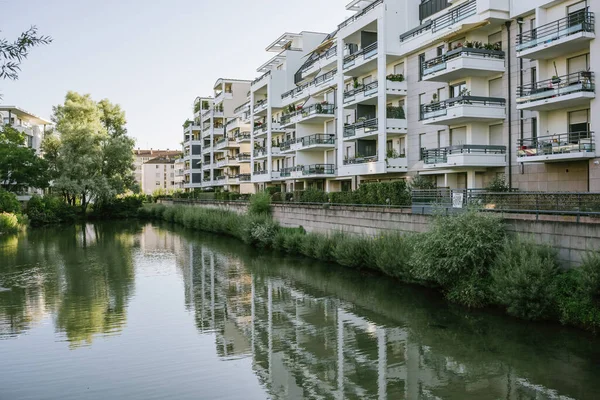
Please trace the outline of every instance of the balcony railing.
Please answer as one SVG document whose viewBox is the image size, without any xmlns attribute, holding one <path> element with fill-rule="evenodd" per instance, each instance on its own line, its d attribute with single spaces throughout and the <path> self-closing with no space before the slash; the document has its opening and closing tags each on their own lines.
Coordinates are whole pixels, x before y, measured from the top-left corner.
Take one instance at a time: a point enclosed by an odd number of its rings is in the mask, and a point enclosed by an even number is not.
<svg viewBox="0 0 600 400">
<path fill-rule="evenodd" d="M 573 132 L 543 136 L 535 138 L 525 139 L 518 140 L 517 157 L 523 157 L 554 155 L 567 154 L 572 153 L 595 152 L 594 132 L 588 131 L 581 131 L 579 132 Z"/>
<path fill-rule="evenodd" d="M 314 134 L 304 137 L 300 138 L 300 142 L 303 147 L 314 145 L 331 144 L 335 144 L 335 134 Z"/>
<path fill-rule="evenodd" d="M 253 128 L 253 132 L 255 133 L 262 130 L 263 129 L 263 125 L 266 126 L 266 124 L 261 123 L 259 124 L 255 124 Z"/>
<path fill-rule="evenodd" d="M 253 152 L 254 156 L 255 157 L 259 157 L 267 155 L 267 149 L 264 147 L 258 147 L 260 148 L 255 148 Z"/>
<path fill-rule="evenodd" d="M 346 137 L 352 137 L 356 135 L 356 130 L 364 129 L 365 133 L 375 131 L 377 131 L 378 127 L 378 122 L 377 118 L 374 118 L 363 121 L 360 121 L 350 125 L 345 126 L 343 136 Z"/>
<path fill-rule="evenodd" d="M 378 155 L 370 155 L 372 156 L 359 157 L 349 158 L 345 158 L 343 162 L 344 165 L 365 164 L 364 163 L 376 162 L 378 159 Z"/>
<path fill-rule="evenodd" d="M 477 0 L 472 0 L 450 10 L 445 14 L 435 19 L 429 21 L 419 26 L 400 35 L 400 41 L 403 42 L 409 39 L 420 35 L 427 31 L 431 31 L 433 33 L 449 27 L 477 13 Z"/>
<path fill-rule="evenodd" d="M 458 145 L 440 148 L 430 149 L 422 149 L 421 153 L 424 164 L 431 164 L 446 163 L 448 159 L 448 155 L 465 154 L 506 154 L 506 146 L 494 145 L 483 145 L 468 144 L 464 145 Z"/>
<path fill-rule="evenodd" d="M 297 110 L 291 113 L 282 116 L 280 124 L 284 125 L 288 124 L 293 117 L 300 115 L 304 118 L 313 115 L 334 115 L 335 111 L 335 105 L 327 103 L 325 104 L 317 103 Z"/>
<path fill-rule="evenodd" d="M 538 27 L 529 31 L 517 35 L 516 51 L 521 51 L 581 32 L 594 32 L 595 28 L 595 20 L 594 13 L 581 10 L 566 17 Z"/>
<path fill-rule="evenodd" d="M 294 167 L 285 167 L 287 168 L 282 168 L 280 172 L 280 177 L 291 177 L 291 174 L 293 170 L 294 172 Z"/>
<path fill-rule="evenodd" d="M 442 55 L 426 61 L 422 65 L 422 75 L 424 76 L 446 69 L 448 61 L 459 58 L 463 56 L 472 56 L 484 58 L 500 59 L 505 60 L 505 52 L 503 51 L 482 49 L 461 47 L 457 49 L 452 50 Z"/>
<path fill-rule="evenodd" d="M 378 81 L 375 81 L 365 85 L 361 85 L 358 87 L 349 91 L 345 92 L 344 93 L 344 100 L 346 103 L 346 99 L 355 97 L 356 95 L 364 92 L 367 96 L 367 92 L 371 92 L 368 94 L 376 94 L 376 90 L 374 90 L 378 88 Z"/>
<path fill-rule="evenodd" d="M 338 25 L 338 29 L 341 29 L 347 26 L 363 16 L 369 12 L 374 9 L 379 5 L 383 3 L 383 0 L 377 0 L 356 14 L 347 19 Z"/>
<path fill-rule="evenodd" d="M 295 97 L 299 93 L 300 93 L 307 88 L 311 86 L 314 86 L 333 78 L 337 72 L 337 68 L 324 74 L 320 76 L 305 84 L 299 86 L 289 91 L 282 94 L 282 99 L 289 97 Z"/>
<path fill-rule="evenodd" d="M 378 47 L 377 41 L 365 47 L 359 51 L 348 56 L 344 58 L 343 63 L 343 68 L 345 69 L 350 67 L 354 65 L 356 61 L 356 59 L 362 56 L 365 60 L 370 58 L 376 55 Z"/>
<path fill-rule="evenodd" d="M 521 104 L 544 99 L 557 97 L 579 92 L 595 92 L 595 84 L 594 73 L 590 71 L 582 71 L 541 81 L 526 85 L 521 86 L 517 88 L 517 103 Z"/>
<path fill-rule="evenodd" d="M 234 113 L 236 114 L 240 112 L 249 107 L 250 103 L 250 101 L 248 101 L 234 109 Z"/>
<path fill-rule="evenodd" d="M 252 173 L 255 175 L 264 175 L 268 174 L 268 171 L 266 170 L 256 170 Z"/>
<path fill-rule="evenodd" d="M 421 105 L 420 119 L 425 120 L 431 118 L 447 115 L 447 109 L 459 105 L 474 105 L 491 106 L 489 105 L 498 106 L 505 106 L 506 100 L 502 98 L 471 96 L 459 96 L 450 99 L 434 103 Z"/>
<path fill-rule="evenodd" d="M 422 21 L 442 10 L 449 7 L 452 4 L 446 0 L 422 0 L 419 6 L 419 19 Z"/>
<path fill-rule="evenodd" d="M 235 135 L 235 139 L 238 141 L 244 140 L 248 140 L 251 139 L 251 136 L 249 132 L 243 132 Z"/>
<path fill-rule="evenodd" d="M 236 159 L 239 161 L 250 161 L 251 159 L 251 153 L 247 152 L 243 153 L 239 153 L 236 155 Z"/>
<path fill-rule="evenodd" d="M 302 168 L 302 175 L 331 175 L 335 174 L 335 164 L 314 164 L 312 165 L 304 165 Z"/>
<path fill-rule="evenodd" d="M 267 103 L 267 99 L 262 99 L 257 101 L 254 106 L 254 110 L 258 110 L 256 109 L 260 108 Z"/>
<path fill-rule="evenodd" d="M 248 174 L 239 174 L 236 176 L 234 177 L 236 178 L 241 182 L 250 182 L 251 180 L 251 174 L 247 173 Z"/>
<path fill-rule="evenodd" d="M 271 71 L 267 71 L 267 72 L 257 78 L 253 81 L 252 80 L 251 86 L 253 86 L 264 78 L 265 78 L 271 74 Z"/>
<path fill-rule="evenodd" d="M 292 139 L 285 141 L 281 142 L 279 146 L 281 152 L 282 151 L 286 151 L 290 149 L 293 144 L 297 143 L 297 139 Z"/>
</svg>

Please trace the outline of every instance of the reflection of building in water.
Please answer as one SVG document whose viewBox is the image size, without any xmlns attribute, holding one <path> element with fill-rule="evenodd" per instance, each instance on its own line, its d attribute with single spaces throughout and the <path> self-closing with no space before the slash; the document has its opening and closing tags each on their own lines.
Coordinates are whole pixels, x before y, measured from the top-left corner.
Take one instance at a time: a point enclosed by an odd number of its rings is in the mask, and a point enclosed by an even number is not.
<svg viewBox="0 0 600 400">
<path fill-rule="evenodd" d="M 190 246 L 188 260 L 194 278 L 186 283 L 187 292 L 194 293 L 196 320 L 200 332 L 215 333 L 217 353 L 224 358 L 252 355 L 255 373 L 274 398 L 321 398 L 434 399 L 452 394 L 462 398 L 530 398 L 539 390 L 547 390 L 530 384 L 528 388 L 501 362 L 475 370 L 450 357 L 439 354 L 409 334 L 409 328 L 394 326 L 373 312 L 356 308 L 345 302 L 328 296 L 309 286 L 303 286 L 279 278 L 249 273 L 239 261 L 197 246 Z"/>
<path fill-rule="evenodd" d="M 182 239 L 180 235 L 173 234 L 172 232 L 149 225 L 145 225 L 143 233 L 139 237 L 140 243 L 140 247 L 144 253 L 150 253 L 155 252 L 159 253 L 164 252 L 175 253 L 184 246 L 182 244 Z"/>
</svg>

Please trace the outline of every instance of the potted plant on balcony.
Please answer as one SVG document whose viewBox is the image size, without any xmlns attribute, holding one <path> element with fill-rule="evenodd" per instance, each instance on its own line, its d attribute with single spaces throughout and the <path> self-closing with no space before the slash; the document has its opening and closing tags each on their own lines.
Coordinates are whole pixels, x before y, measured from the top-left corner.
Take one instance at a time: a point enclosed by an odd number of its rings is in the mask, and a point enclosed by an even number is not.
<svg viewBox="0 0 600 400">
<path fill-rule="evenodd" d="M 554 75 L 553 77 L 552 75 L 551 82 L 554 84 L 560 84 L 561 80 L 557 75 Z"/>
<path fill-rule="evenodd" d="M 390 74 L 386 76 L 386 79 L 393 82 L 403 82 L 404 80 L 404 75 L 402 74 Z"/>
</svg>

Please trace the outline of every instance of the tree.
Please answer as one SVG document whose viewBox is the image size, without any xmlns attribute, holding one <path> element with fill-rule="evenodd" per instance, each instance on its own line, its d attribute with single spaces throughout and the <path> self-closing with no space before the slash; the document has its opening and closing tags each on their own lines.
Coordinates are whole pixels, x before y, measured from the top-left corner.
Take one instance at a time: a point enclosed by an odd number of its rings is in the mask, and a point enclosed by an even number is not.
<svg viewBox="0 0 600 400">
<path fill-rule="evenodd" d="M 38 35 L 37 27 L 33 26 L 21 34 L 15 41 L 11 42 L 4 38 L 0 39 L 0 79 L 18 80 L 18 74 L 21 70 L 21 62 L 28 57 L 30 49 L 36 46 L 48 44 L 52 42 L 52 38 L 48 36 L 42 36 Z"/>
<path fill-rule="evenodd" d="M 125 116 L 119 105 L 114 105 L 107 100 L 97 103 L 89 95 L 83 95 L 73 92 L 67 92 L 64 104 L 54 107 L 53 121 L 55 122 L 57 132 L 47 136 L 43 144 L 43 148 L 49 161 L 51 170 L 54 174 L 54 186 L 64 197 L 69 204 L 80 204 L 84 213 L 90 202 L 102 203 L 132 187 L 134 183 L 133 147 L 135 141 L 126 135 Z"/>
<path fill-rule="evenodd" d="M 6 190 L 10 192 L 18 192 L 30 187 L 37 188 L 47 188 L 50 177 L 48 171 L 48 163 L 43 159 L 38 156 L 34 150 L 25 146 L 25 135 L 10 126 L 5 125 L 0 132 L 0 185 Z"/>
</svg>

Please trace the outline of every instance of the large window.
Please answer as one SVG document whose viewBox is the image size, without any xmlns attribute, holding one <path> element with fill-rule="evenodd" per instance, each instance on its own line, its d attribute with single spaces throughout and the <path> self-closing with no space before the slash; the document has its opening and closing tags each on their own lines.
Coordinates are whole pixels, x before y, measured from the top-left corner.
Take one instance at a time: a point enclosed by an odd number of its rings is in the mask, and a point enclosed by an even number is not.
<svg viewBox="0 0 600 400">
<path fill-rule="evenodd" d="M 584 110 L 573 111 L 568 113 L 569 125 L 569 137 L 571 142 L 577 142 L 579 138 L 589 138 L 589 109 Z"/>
<path fill-rule="evenodd" d="M 466 82 L 461 82 L 461 83 L 450 86 L 450 94 L 451 98 L 458 97 L 465 94 L 467 90 Z"/>
<path fill-rule="evenodd" d="M 423 53 L 418 56 L 418 60 L 419 64 L 418 63 L 419 77 L 419 81 L 421 81 L 423 77 L 423 69 L 422 67 L 425 61 L 425 54 Z"/>
</svg>

